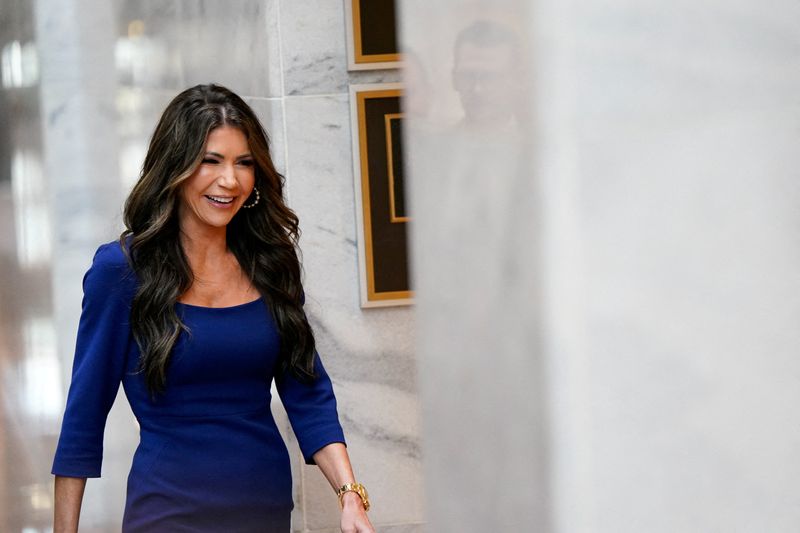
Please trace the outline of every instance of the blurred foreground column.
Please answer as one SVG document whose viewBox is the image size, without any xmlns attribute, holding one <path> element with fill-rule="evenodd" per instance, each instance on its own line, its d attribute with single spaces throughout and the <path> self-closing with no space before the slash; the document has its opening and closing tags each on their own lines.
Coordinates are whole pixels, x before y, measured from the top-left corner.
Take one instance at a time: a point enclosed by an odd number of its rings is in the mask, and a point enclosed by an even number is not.
<svg viewBox="0 0 800 533">
<path fill-rule="evenodd" d="M 75 347 L 75 337 L 82 301 L 82 277 L 89 267 L 98 243 L 115 239 L 121 230 L 120 218 L 123 190 L 119 167 L 118 128 L 116 102 L 117 75 L 114 56 L 117 28 L 116 3 L 96 0 L 35 0 L 36 45 L 40 69 L 40 96 L 44 178 L 51 222 L 52 258 L 51 267 L 53 308 L 52 319 L 63 385 L 59 401 L 55 401 L 58 424 L 52 428 L 52 447 L 40 466 L 40 472 L 49 474 L 70 379 Z M 122 401 L 111 411 L 106 428 L 104 444 L 103 478 L 88 481 L 81 516 L 81 531 L 109 531 L 119 527 L 124 504 L 126 476 L 135 444 L 137 429 L 127 403 Z"/>
<path fill-rule="evenodd" d="M 800 293 L 800 31 L 800 5 L 780 0 L 767 10 L 751 3 L 721 1 L 441 1 L 402 1 L 403 40 L 408 56 L 406 112 L 415 281 L 418 292 L 419 363 L 430 532 L 559 532 L 792 531 L 800 529 Z"/>
<path fill-rule="evenodd" d="M 534 132 L 530 118 L 532 90 L 525 65 L 530 62 L 527 1 L 506 2 L 506 9 L 448 1 L 435 3 L 413 2 L 403 4 L 408 60 L 405 107 L 412 210 L 413 254 L 418 306 L 419 376 L 422 392 L 429 531 L 448 532 L 548 531 L 548 475 L 545 465 L 548 431 L 543 373 L 541 266 L 542 251 L 541 210 L 531 142 Z"/>
</svg>

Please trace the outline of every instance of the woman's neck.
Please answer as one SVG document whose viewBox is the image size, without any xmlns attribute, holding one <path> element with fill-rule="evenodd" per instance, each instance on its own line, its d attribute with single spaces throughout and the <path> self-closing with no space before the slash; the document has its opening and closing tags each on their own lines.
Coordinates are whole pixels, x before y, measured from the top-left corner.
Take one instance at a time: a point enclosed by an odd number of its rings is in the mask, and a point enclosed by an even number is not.
<svg viewBox="0 0 800 533">
<path fill-rule="evenodd" d="M 182 246 L 189 262 L 193 269 L 203 270 L 205 266 L 213 266 L 227 259 L 229 255 L 227 244 L 225 228 L 212 228 L 216 231 L 180 231 L 180 238 Z"/>
</svg>

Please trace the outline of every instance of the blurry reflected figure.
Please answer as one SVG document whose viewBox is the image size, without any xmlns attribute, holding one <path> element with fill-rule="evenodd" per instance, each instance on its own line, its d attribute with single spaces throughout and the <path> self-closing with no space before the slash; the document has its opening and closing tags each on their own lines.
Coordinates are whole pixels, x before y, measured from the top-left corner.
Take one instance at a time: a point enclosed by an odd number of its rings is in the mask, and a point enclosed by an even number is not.
<svg viewBox="0 0 800 533">
<path fill-rule="evenodd" d="M 432 101 L 432 89 L 430 81 L 423 64 L 418 55 L 414 51 L 407 50 L 403 52 L 404 61 L 403 59 L 402 77 L 404 85 L 404 91 L 402 103 L 403 112 L 409 118 L 424 118 L 428 116 Z"/>
<path fill-rule="evenodd" d="M 448 50 L 430 56 L 429 71 L 455 90 L 436 96 L 428 121 L 433 128 L 408 128 L 410 203 L 413 209 L 412 238 L 416 290 L 419 297 L 417 333 L 421 348 L 418 356 L 422 388 L 438 400 L 425 403 L 426 444 L 428 484 L 434 488 L 431 509 L 444 510 L 443 517 L 431 517 L 432 532 L 493 532 L 548 531 L 547 527 L 527 527 L 547 521 L 540 487 L 547 486 L 542 443 L 546 442 L 540 395 L 539 296 L 537 282 L 540 277 L 539 194 L 533 172 L 529 88 L 523 35 L 515 30 L 512 22 L 525 16 L 524 10 L 513 12 L 490 8 L 485 2 L 480 19 L 472 19 L 452 35 L 453 69 L 437 72 L 434 60 L 446 65 Z M 500 471 L 504 487 L 513 487 L 514 495 L 497 506 L 485 505 L 484 496 L 464 488 L 496 480 Z M 470 390 L 470 395 L 450 395 L 443 391 Z M 448 486 L 449 494 L 436 494 L 438 486 Z M 508 468 L 508 454 L 514 455 L 513 468 Z M 473 468 L 491 463 L 499 467 Z"/>
<path fill-rule="evenodd" d="M 457 33 L 453 42 L 452 82 L 464 115 L 454 122 L 436 107 L 432 107 L 426 125 L 410 122 L 409 160 L 412 179 L 426 184 L 418 186 L 426 192 L 414 199 L 415 210 L 437 214 L 435 222 L 416 221 L 434 235 L 435 250 L 425 250 L 419 255 L 436 257 L 438 269 L 453 260 L 444 270 L 457 271 L 464 277 L 449 290 L 441 290 L 459 276 L 452 276 L 435 287 L 442 299 L 452 297 L 452 305 L 460 305 L 461 297 L 457 286 L 469 286 L 475 295 L 501 282 L 489 282 L 489 275 L 503 276 L 514 269 L 484 269 L 487 256 L 496 260 L 519 249 L 508 242 L 521 234 L 520 228 L 533 225 L 527 220 L 516 220 L 522 215 L 514 206 L 518 198 L 531 198 L 534 188 L 528 170 L 526 103 L 523 97 L 526 79 L 520 36 L 511 26 L 494 20 L 478 19 L 470 23 Z M 482 298 L 486 303 L 497 296 L 489 290 Z M 484 318 L 481 309 L 475 318 L 477 324 Z M 481 279 L 484 285 L 475 285 L 475 279 Z"/>
<path fill-rule="evenodd" d="M 520 68 L 520 46 L 517 34 L 510 28 L 500 23 L 484 20 L 479 20 L 463 30 L 457 36 L 454 47 L 454 67 L 452 75 L 454 88 L 458 92 L 464 112 L 462 125 L 468 128 L 497 129 L 513 128 L 518 125 L 522 90 Z"/>
</svg>

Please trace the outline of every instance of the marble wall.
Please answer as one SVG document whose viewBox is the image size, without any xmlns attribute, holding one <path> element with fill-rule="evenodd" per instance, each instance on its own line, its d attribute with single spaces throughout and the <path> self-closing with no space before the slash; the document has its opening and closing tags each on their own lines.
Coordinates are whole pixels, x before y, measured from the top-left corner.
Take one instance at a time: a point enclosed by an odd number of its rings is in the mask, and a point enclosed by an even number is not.
<svg viewBox="0 0 800 533">
<path fill-rule="evenodd" d="M 413 308 L 360 309 L 348 84 L 399 80 L 398 71 L 347 73 L 345 54 L 344 3 L 338 0 L 234 0 L 226 3 L 207 0 L 162 1 L 37 0 L 33 14 L 40 69 L 41 128 L 45 147 L 42 157 L 50 215 L 52 291 L 56 341 L 62 388 L 68 386 L 81 293 L 80 280 L 98 244 L 115 238 L 122 229 L 121 206 L 127 192 L 137 178 L 149 136 L 163 108 L 181 89 L 198 83 L 219 82 L 241 95 L 256 110 L 270 135 L 275 165 L 286 175 L 288 201 L 301 220 L 307 311 L 317 334 L 319 350 L 335 385 L 340 413 L 357 478 L 368 487 L 374 505 L 369 516 L 380 532 L 420 532 L 423 521 L 420 434 L 413 348 L 414 331 Z M 106 435 L 103 477 L 88 482 L 82 514 L 82 531 L 118 531 L 124 503 L 126 477 L 138 438 L 134 419 L 121 392 L 110 415 Z M 325 533 L 338 531 L 338 505 L 334 493 L 317 468 L 304 466 L 278 399 L 273 407 L 292 452 L 296 507 L 293 517 L 293 531 Z M 37 476 L 46 484 L 52 456 L 52 439 L 40 454 Z M 51 424 L 49 439 L 57 437 L 57 424 Z"/>
<path fill-rule="evenodd" d="M 799 136 L 800 116 L 800 7 L 790 0 L 764 5 L 741 1 L 523 0 L 408 0 L 402 3 L 403 40 L 418 60 L 411 80 L 421 89 L 420 113 L 408 136 L 411 181 L 421 397 L 430 530 L 438 532 L 532 531 L 593 532 L 795 531 L 800 527 L 798 405 L 800 290 Z M 508 100 L 517 102 L 515 116 L 506 120 Z"/>
</svg>

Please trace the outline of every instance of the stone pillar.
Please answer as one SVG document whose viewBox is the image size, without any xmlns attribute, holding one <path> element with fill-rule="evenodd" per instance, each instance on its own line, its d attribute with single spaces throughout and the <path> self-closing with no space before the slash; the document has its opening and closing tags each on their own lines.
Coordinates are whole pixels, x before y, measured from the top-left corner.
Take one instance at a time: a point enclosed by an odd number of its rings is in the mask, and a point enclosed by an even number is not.
<svg viewBox="0 0 800 533">
<path fill-rule="evenodd" d="M 81 288 L 80 280 L 88 267 L 97 244 L 115 238 L 121 231 L 121 208 L 124 192 L 120 178 L 117 139 L 115 47 L 116 33 L 115 2 L 100 2 L 89 0 L 37 0 L 35 4 L 36 42 L 40 71 L 40 102 L 43 143 L 43 171 L 50 217 L 52 249 L 51 273 L 54 329 L 65 388 L 69 383 L 75 344 L 75 328 L 80 314 Z M 119 523 L 124 502 L 125 479 L 137 438 L 137 430 L 127 404 L 118 401 L 107 422 L 103 478 L 89 481 L 83 503 L 81 526 L 101 530 L 108 524 Z M 53 459 L 50 455 L 43 466 L 49 471 Z"/>
<path fill-rule="evenodd" d="M 585 532 L 788 531 L 800 527 L 800 509 L 792 499 L 800 487 L 798 404 L 800 289 L 798 142 L 800 55 L 797 3 L 783 0 L 766 10 L 755 5 L 709 0 L 690 2 L 613 0 L 459 1 L 428 2 L 407 0 L 401 10 L 413 126 L 408 128 L 415 282 L 418 289 L 418 348 L 429 525 L 436 532 L 533 531 Z"/>
</svg>

